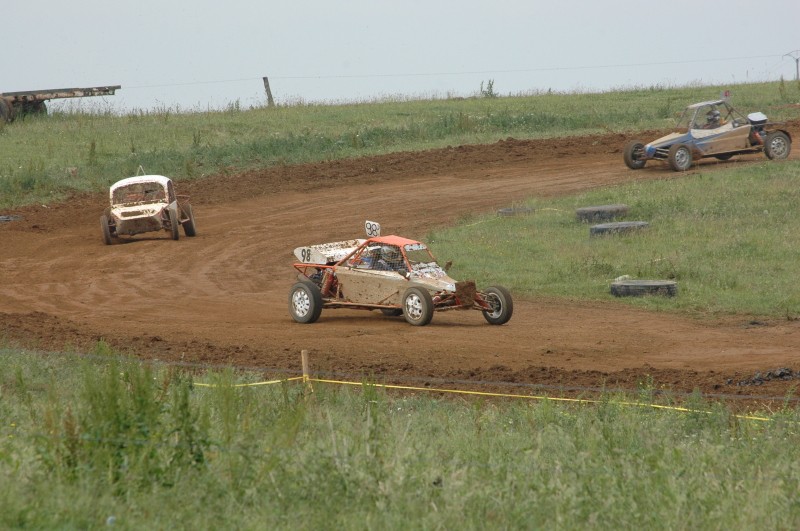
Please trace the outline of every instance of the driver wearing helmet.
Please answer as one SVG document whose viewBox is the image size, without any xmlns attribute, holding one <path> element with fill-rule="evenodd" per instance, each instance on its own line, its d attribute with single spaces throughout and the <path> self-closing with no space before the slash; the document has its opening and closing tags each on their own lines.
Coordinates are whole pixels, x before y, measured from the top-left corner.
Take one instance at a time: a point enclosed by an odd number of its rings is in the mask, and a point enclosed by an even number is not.
<svg viewBox="0 0 800 531">
<path fill-rule="evenodd" d="M 380 248 L 374 248 L 372 249 L 367 249 L 360 257 L 353 261 L 353 265 L 359 268 L 368 269 L 372 269 L 380 256 Z"/>
<path fill-rule="evenodd" d="M 396 271 L 402 267 L 402 259 L 398 249 L 393 246 L 383 246 L 380 250 L 380 256 L 377 261 L 374 262 L 374 269 L 385 271 Z"/>
<path fill-rule="evenodd" d="M 717 109 L 713 109 L 706 114 L 706 124 L 702 127 L 705 129 L 714 129 L 721 126 L 720 119 L 720 113 Z"/>
</svg>

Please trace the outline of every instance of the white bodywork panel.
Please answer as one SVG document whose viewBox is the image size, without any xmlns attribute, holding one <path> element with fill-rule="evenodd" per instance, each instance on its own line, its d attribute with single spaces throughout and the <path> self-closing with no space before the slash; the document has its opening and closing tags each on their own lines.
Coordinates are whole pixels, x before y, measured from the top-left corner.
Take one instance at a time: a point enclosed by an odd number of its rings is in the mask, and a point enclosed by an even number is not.
<svg viewBox="0 0 800 531">
<path fill-rule="evenodd" d="M 299 247 L 294 250 L 295 257 L 302 263 L 317 264 L 322 265 L 333 262 L 338 262 L 356 249 L 356 248 L 367 240 L 361 239 L 350 240 Z"/>
<path fill-rule="evenodd" d="M 711 136 L 717 135 L 725 132 L 733 130 L 733 125 L 731 122 L 727 122 L 727 123 L 717 128 L 713 129 L 691 129 L 691 135 L 696 139 L 705 138 Z"/>
<path fill-rule="evenodd" d="M 141 176 L 131 177 L 120 180 L 112 185 L 109 190 L 109 198 L 113 201 L 114 193 L 116 189 L 133 184 L 142 183 L 156 183 L 161 187 L 166 189 L 170 181 L 170 179 L 164 176 L 158 175 L 145 175 Z"/>
<path fill-rule="evenodd" d="M 409 276 L 409 279 L 429 286 L 435 290 L 439 290 L 455 292 L 455 281 L 435 262 L 417 264 L 413 266 Z"/>
</svg>

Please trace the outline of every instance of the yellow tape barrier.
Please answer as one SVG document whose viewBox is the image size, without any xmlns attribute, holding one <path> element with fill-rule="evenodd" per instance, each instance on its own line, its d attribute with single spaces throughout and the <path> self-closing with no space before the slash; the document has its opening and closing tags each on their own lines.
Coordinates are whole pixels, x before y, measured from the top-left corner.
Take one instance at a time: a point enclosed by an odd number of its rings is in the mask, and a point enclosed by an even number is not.
<svg viewBox="0 0 800 531">
<path fill-rule="evenodd" d="M 276 384 L 284 382 L 301 380 L 307 383 L 313 382 L 331 384 L 357 386 L 369 385 L 386 389 L 393 389 L 445 393 L 504 398 L 513 398 L 533 400 L 546 400 L 558 402 L 568 402 L 590 404 L 600 404 L 600 400 L 513 394 L 448 389 L 384 384 L 366 384 L 362 382 L 354 382 L 324 379 L 311 378 L 303 376 L 284 379 L 244 384 L 235 384 L 234 387 L 243 387 Z M 670 406 L 632 402 L 614 402 L 620 405 L 686 412 L 711 414 L 712 412 L 692 409 L 676 406 Z M 745 420 L 766 421 L 771 421 L 771 418 L 734 414 L 733 417 Z M 194 385 L 204 387 L 217 387 L 213 384 L 195 383 Z"/>
<path fill-rule="evenodd" d="M 235 384 L 231 387 L 244 387 L 257 386 L 268 385 L 297 380 L 302 380 L 305 378 L 302 376 L 298 377 L 293 377 L 284 379 L 242 384 Z M 200 387 L 219 387 L 215 384 L 200 383 L 196 382 L 192 384 Z"/>
<path fill-rule="evenodd" d="M 533 400 L 544 400 L 579 403 L 594 404 L 602 403 L 598 400 L 556 397 L 485 392 L 447 389 L 380 384 L 368 384 L 376 387 L 409 390 L 448 393 L 509 398 L 519 398 Z M 675 406 L 669 406 L 631 402 L 615 402 L 615 404 L 640 407 L 649 407 L 657 409 L 671 410 L 685 412 L 704 413 L 709 414 L 712 412 L 697 410 Z M 364 385 L 363 383 L 359 383 L 324 379 L 311 379 L 308 381 L 346 385 Z M 733 415 L 734 417 L 749 420 L 770 421 L 770 418 L 744 415 Z"/>
</svg>

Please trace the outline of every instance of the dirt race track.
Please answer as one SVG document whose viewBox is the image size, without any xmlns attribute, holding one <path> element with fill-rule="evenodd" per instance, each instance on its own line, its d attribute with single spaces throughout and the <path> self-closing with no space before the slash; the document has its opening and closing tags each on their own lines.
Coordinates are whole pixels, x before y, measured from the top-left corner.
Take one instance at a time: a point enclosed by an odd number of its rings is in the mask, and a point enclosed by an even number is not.
<svg viewBox="0 0 800 531">
<path fill-rule="evenodd" d="M 287 311 L 288 290 L 294 279 L 292 250 L 297 246 L 362 236 L 364 219 L 380 220 L 386 232 L 422 239 L 429 229 L 452 223 L 466 213 L 492 212 L 527 197 L 556 196 L 633 180 L 682 178 L 664 165 L 652 164 L 637 172 L 626 169 L 620 152 L 629 138 L 619 133 L 590 137 L 534 141 L 505 140 L 497 143 L 246 172 L 229 172 L 178 185 L 178 192 L 191 194 L 199 235 L 172 242 L 166 233 L 139 236 L 133 242 L 104 246 L 98 220 L 106 203 L 105 195 L 80 196 L 63 203 L 2 213 L 22 216 L 18 221 L 0 223 L 0 337 L 13 344 L 46 351 L 90 351 L 101 337 L 116 349 L 148 359 L 300 371 L 300 349 L 309 349 L 313 370 L 345 374 L 355 379 L 366 374 L 388 382 L 455 381 L 485 391 L 493 387 L 484 382 L 514 382 L 566 388 L 633 388 L 650 377 L 656 386 L 684 393 L 696 388 L 714 395 L 781 396 L 800 382 L 800 320 L 762 321 L 746 315 L 711 322 L 633 309 L 618 301 L 592 302 L 516 297 L 514 318 L 505 326 L 488 326 L 478 312 L 438 312 L 428 327 L 411 327 L 401 318 L 387 318 L 376 312 L 329 310 L 313 325 L 294 324 Z M 697 164 L 689 173 L 703 173 L 764 161 L 763 154 Z M 739 385 L 755 374 L 787 367 L 795 373 L 794 379 L 765 379 L 762 385 Z M 795 139 L 800 138 L 800 121 L 789 125 Z"/>
</svg>

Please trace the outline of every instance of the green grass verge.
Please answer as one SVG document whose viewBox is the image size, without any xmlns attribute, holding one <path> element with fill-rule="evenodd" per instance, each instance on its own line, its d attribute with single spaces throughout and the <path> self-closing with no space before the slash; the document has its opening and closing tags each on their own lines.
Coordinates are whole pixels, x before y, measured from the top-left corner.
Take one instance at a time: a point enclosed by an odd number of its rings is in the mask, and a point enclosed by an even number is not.
<svg viewBox="0 0 800 531">
<path fill-rule="evenodd" d="M 8 124 L 0 123 L 0 208 L 54 201 L 74 191 L 99 191 L 123 177 L 135 175 L 141 165 L 145 172 L 163 174 L 180 181 L 205 175 L 256 168 L 477 143 L 489 143 L 512 136 L 523 139 L 672 127 L 678 114 L 689 102 L 717 98 L 723 88 L 733 88 L 733 102 L 744 111 L 761 110 L 774 120 L 798 118 L 800 109 L 786 104 L 798 101 L 800 87 L 793 83 L 762 83 L 722 87 L 649 88 L 596 94 L 563 94 L 549 93 L 513 97 L 367 103 L 336 105 L 304 105 L 246 110 L 234 105 L 220 112 L 180 112 L 164 109 L 119 116 L 108 113 L 59 112 L 49 116 L 33 116 Z"/>
<path fill-rule="evenodd" d="M 678 281 L 679 296 L 672 298 L 659 297 L 625 298 L 629 303 L 654 310 L 677 311 L 696 315 L 749 314 L 795 319 L 800 317 L 800 261 L 796 260 L 800 241 L 800 218 L 796 215 L 800 194 L 800 164 L 794 162 L 775 163 L 767 161 L 756 165 L 699 175 L 677 175 L 671 179 L 604 188 L 565 198 L 528 201 L 534 213 L 523 217 L 501 217 L 493 214 L 464 220 L 460 226 L 431 233 L 427 239 L 438 259 L 454 261 L 451 273 L 455 278 L 477 278 L 482 285 L 499 283 L 518 293 L 606 300 L 611 298 L 610 282 L 624 274 L 636 279 L 669 279 Z M 624 235 L 590 237 L 589 224 L 576 221 L 576 208 L 620 203 L 630 206 L 625 220 L 649 222 L 647 229 Z"/>
<path fill-rule="evenodd" d="M 301 384 L 233 388 L 234 383 L 261 377 L 230 372 L 199 374 L 193 377 L 218 384 L 216 388 L 193 387 L 191 376 L 166 367 L 152 368 L 114 356 L 101 342 L 93 358 L 80 360 L 68 355 L 42 355 L 11 349 L 0 350 L 0 473 L 4 479 L 0 495 L 0 527 L 45 529 L 146 528 L 287 528 L 298 529 L 519 528 L 788 529 L 800 527 L 800 442 L 796 409 L 773 413 L 767 423 L 739 419 L 723 408 L 695 400 L 691 405 L 708 412 L 682 413 L 621 405 L 619 397 L 609 396 L 594 406 L 568 406 L 546 401 L 441 400 L 422 396 L 397 396 L 366 384 L 360 391 L 317 384 L 312 401 L 303 400 Z M 644 388 L 640 400 L 652 398 Z"/>
</svg>

